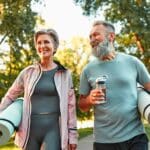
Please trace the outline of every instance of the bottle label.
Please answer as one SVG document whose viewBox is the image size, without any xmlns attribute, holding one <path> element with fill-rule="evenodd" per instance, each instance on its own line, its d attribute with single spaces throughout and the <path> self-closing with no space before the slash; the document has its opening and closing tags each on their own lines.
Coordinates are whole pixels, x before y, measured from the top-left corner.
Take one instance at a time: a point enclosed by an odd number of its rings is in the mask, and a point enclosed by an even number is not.
<svg viewBox="0 0 150 150">
<path fill-rule="evenodd" d="M 104 95 L 104 100 L 101 100 L 96 103 L 98 104 L 102 104 L 107 102 L 106 97 L 106 81 L 108 77 L 104 75 L 103 76 L 99 76 L 96 80 L 96 87 L 97 89 L 101 89 L 103 92 L 105 96 Z"/>
</svg>

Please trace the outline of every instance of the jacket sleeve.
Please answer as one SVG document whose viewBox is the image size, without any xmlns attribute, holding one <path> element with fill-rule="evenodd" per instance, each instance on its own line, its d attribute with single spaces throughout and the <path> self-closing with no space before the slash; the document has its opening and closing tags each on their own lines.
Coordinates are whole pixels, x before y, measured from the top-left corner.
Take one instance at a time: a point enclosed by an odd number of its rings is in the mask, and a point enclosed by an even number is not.
<svg viewBox="0 0 150 150">
<path fill-rule="evenodd" d="M 22 85 L 24 85 L 23 81 L 24 83 L 23 78 L 23 72 L 21 72 L 13 83 L 12 85 L 8 90 L 5 95 L 2 99 L 0 105 L 0 112 L 4 110 L 6 108 L 16 99 L 17 99 L 17 97 L 23 93 L 24 86 Z"/>
<path fill-rule="evenodd" d="M 77 127 L 77 123 L 76 108 L 76 101 L 75 94 L 73 86 L 71 74 L 69 76 L 69 87 L 68 102 L 68 120 L 69 132 L 68 130 L 69 136 L 68 134 L 69 140 L 69 144 L 77 144 L 78 138 Z"/>
</svg>

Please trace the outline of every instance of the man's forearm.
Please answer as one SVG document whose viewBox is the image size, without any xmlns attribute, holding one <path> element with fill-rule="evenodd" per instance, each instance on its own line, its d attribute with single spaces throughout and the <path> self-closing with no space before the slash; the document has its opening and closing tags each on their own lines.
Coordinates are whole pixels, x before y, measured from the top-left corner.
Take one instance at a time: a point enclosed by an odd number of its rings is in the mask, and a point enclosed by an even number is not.
<svg viewBox="0 0 150 150">
<path fill-rule="evenodd" d="M 80 95 L 80 97 L 78 105 L 81 110 L 85 112 L 89 111 L 92 106 L 92 104 L 90 104 L 90 99 L 89 101 L 90 96 L 89 95 L 85 96 L 84 95 Z"/>
<path fill-rule="evenodd" d="M 146 90 L 150 92 L 150 82 L 146 83 L 143 85 Z"/>
</svg>

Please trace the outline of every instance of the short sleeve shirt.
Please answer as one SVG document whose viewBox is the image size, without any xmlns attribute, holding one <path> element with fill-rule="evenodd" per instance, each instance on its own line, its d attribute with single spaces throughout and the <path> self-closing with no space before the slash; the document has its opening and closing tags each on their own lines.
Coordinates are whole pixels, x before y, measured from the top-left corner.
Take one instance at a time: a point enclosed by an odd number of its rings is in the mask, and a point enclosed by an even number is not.
<svg viewBox="0 0 150 150">
<path fill-rule="evenodd" d="M 91 89 L 95 89 L 95 81 L 98 76 L 106 75 L 108 79 L 106 81 L 106 95 L 107 103 L 102 104 L 94 106 L 94 117 L 95 115 L 94 124 L 94 130 L 95 142 L 104 143 L 110 143 L 121 142 L 129 139 L 144 132 L 144 129 L 138 112 L 137 105 L 137 83 L 142 85 L 145 83 L 150 82 L 150 77 L 149 73 L 143 63 L 139 60 L 136 57 L 121 53 L 117 53 L 117 55 L 115 59 L 111 61 L 100 61 L 98 58 L 89 63 L 84 69 L 81 75 L 80 82 L 80 94 L 84 95 L 88 95 Z"/>
</svg>

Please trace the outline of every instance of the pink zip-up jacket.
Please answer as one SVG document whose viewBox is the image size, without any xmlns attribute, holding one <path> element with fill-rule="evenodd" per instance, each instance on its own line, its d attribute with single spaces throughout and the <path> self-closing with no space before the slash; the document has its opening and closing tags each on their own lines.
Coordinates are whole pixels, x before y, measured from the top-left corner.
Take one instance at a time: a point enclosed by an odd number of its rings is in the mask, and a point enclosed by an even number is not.
<svg viewBox="0 0 150 150">
<path fill-rule="evenodd" d="M 31 104 L 31 96 L 33 93 L 34 89 L 42 74 L 41 68 L 40 64 L 34 64 L 22 70 L 16 79 L 13 84 L 3 98 L 0 105 L 0 111 L 4 110 L 7 107 L 17 98 L 22 94 L 24 94 L 23 110 L 23 114 L 21 123 L 15 137 L 15 144 L 22 148 L 23 149 L 25 148 L 28 141 L 30 129 L 30 125 L 31 119 L 30 121 L 32 105 Z M 64 67 L 59 64 L 58 65 L 58 71 L 55 73 L 54 78 L 55 83 L 56 87 L 60 100 L 60 121 L 61 143 L 61 149 L 63 150 L 67 150 L 69 149 L 68 144 L 77 144 L 78 135 L 77 132 L 77 128 L 76 107 L 76 102 L 71 75 L 70 71 L 65 69 Z"/>
</svg>

